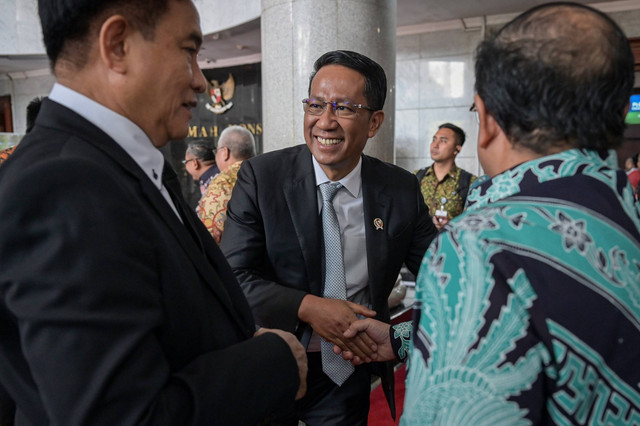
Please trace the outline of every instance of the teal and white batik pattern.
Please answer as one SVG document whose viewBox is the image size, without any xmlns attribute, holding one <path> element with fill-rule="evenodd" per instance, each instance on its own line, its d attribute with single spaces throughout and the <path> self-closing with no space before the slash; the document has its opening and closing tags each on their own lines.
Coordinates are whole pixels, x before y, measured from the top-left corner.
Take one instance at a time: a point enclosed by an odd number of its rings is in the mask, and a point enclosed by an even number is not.
<svg viewBox="0 0 640 426">
<path fill-rule="evenodd" d="M 615 153 L 572 150 L 521 164 L 471 189 L 467 211 L 449 224 L 426 253 L 417 281 L 412 341 L 410 351 L 406 393 L 401 425 L 477 425 L 580 424 L 640 424 L 640 214 L 623 172 L 617 170 Z"/>
</svg>

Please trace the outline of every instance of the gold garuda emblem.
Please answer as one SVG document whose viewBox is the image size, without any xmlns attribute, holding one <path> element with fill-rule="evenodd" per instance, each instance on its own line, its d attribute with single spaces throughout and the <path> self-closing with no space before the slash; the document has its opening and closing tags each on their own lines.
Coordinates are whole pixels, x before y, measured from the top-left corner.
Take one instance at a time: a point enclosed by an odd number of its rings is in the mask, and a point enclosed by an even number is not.
<svg viewBox="0 0 640 426">
<path fill-rule="evenodd" d="M 235 82 L 233 77 L 230 73 L 227 80 L 220 84 L 217 80 L 211 80 L 208 84 L 208 93 L 212 103 L 207 102 L 206 107 L 207 109 L 215 114 L 223 114 L 233 106 L 233 102 L 231 102 L 231 98 L 233 97 L 235 88 Z"/>
</svg>

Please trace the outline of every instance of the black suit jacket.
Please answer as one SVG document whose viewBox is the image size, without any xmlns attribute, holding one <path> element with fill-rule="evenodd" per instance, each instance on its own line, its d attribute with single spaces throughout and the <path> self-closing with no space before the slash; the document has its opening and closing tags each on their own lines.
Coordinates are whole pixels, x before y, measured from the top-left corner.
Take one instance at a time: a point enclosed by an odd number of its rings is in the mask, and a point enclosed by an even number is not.
<svg viewBox="0 0 640 426">
<path fill-rule="evenodd" d="M 0 380 L 17 403 L 16 424 L 102 425 L 145 424 L 205 425 L 218 424 L 254 424 L 267 414 L 291 407 L 299 382 L 296 363 L 285 341 L 272 333 L 253 339 L 254 322 L 246 300 L 218 246 L 175 190 L 173 198 L 185 215 L 183 225 L 155 186 L 125 151 L 99 129 L 61 105 L 45 99 L 34 128 L 0 172 Z M 167 179 L 176 174 L 165 164 Z"/>
<path fill-rule="evenodd" d="M 323 255 L 322 226 L 319 214 L 315 176 L 310 152 L 306 144 L 260 155 L 243 163 L 229 203 L 221 247 L 244 289 L 258 324 L 295 332 L 302 339 L 310 337 L 310 326 L 299 321 L 297 314 L 302 299 L 306 294 L 322 295 L 323 285 L 322 259 Z M 416 275 L 426 249 L 437 232 L 429 216 L 415 176 L 400 168 L 363 155 L 361 172 L 370 297 L 378 319 L 389 323 L 390 315 L 387 300 L 403 263 Z M 392 371 L 378 364 L 376 373 L 382 377 L 393 412 Z M 377 229 L 373 222 L 377 219 L 382 219 L 382 229 Z"/>
</svg>

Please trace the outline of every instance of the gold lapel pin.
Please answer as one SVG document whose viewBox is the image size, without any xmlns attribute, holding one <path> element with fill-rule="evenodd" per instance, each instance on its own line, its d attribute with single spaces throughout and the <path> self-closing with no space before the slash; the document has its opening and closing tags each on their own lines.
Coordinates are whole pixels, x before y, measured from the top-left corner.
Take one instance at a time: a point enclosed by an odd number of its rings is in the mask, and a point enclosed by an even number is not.
<svg viewBox="0 0 640 426">
<path fill-rule="evenodd" d="M 383 223 L 382 219 L 378 218 L 375 218 L 373 222 L 376 229 L 377 230 L 383 230 Z"/>
</svg>

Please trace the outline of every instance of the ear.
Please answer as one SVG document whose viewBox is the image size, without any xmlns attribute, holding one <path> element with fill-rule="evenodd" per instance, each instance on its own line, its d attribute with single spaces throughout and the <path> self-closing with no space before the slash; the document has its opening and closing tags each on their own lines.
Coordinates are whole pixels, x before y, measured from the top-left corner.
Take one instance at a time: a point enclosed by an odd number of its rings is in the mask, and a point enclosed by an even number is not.
<svg viewBox="0 0 640 426">
<path fill-rule="evenodd" d="M 380 110 L 378 111 L 374 111 L 371 116 L 369 121 L 369 125 L 368 138 L 371 138 L 375 136 L 379 130 L 384 120 L 384 111 Z"/>
<path fill-rule="evenodd" d="M 100 29 L 99 40 L 100 54 L 102 61 L 106 64 L 108 68 L 117 72 L 122 73 L 126 72 L 126 57 L 128 50 L 128 39 L 131 34 L 131 27 L 125 18 L 120 15 L 112 15 L 102 25 Z"/>
<path fill-rule="evenodd" d="M 476 107 L 479 119 L 478 140 L 478 150 L 488 148 L 492 141 L 494 141 L 498 135 L 502 130 L 494 118 L 487 112 L 485 104 L 477 93 L 474 98 L 475 107 Z"/>
<path fill-rule="evenodd" d="M 230 148 L 229 148 L 225 146 L 225 147 L 222 148 L 226 148 L 224 152 L 223 153 L 223 161 L 228 161 L 230 159 L 231 155 Z"/>
</svg>

